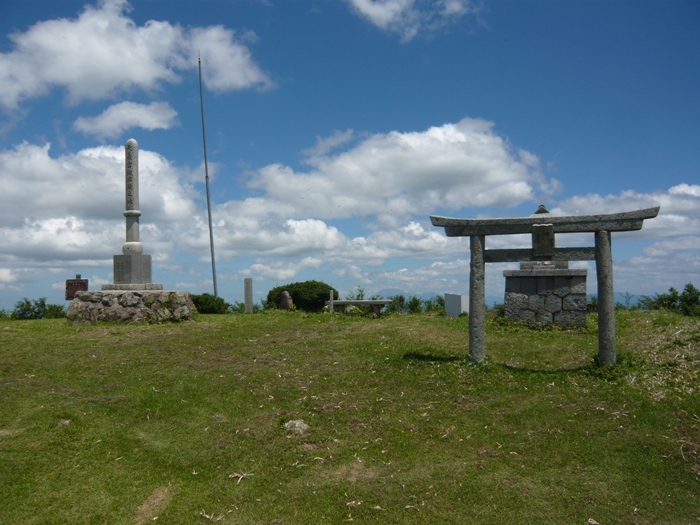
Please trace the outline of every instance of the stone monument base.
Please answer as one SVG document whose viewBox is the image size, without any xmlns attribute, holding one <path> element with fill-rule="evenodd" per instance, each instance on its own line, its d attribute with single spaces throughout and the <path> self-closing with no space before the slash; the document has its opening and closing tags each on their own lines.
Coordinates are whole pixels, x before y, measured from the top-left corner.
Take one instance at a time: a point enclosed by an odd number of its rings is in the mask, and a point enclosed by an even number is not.
<svg viewBox="0 0 700 525">
<path fill-rule="evenodd" d="M 140 254 L 131 254 L 127 255 L 113 255 L 114 284 L 144 284 L 151 283 L 151 256 Z"/>
<path fill-rule="evenodd" d="M 196 311 L 190 292 L 175 291 L 149 290 L 136 291 L 116 290 L 77 292 L 67 312 L 67 317 L 73 324 L 85 324 L 100 321 L 114 321 L 128 323 L 146 322 L 151 323 L 190 320 Z"/>
<path fill-rule="evenodd" d="M 511 320 L 539 324 L 552 323 L 565 326 L 585 326 L 587 318 L 587 302 L 586 287 L 587 269 L 571 269 L 553 266 L 540 266 L 535 263 L 521 263 L 521 270 L 507 270 L 503 272 L 506 279 L 505 308 L 505 317 Z"/>
</svg>

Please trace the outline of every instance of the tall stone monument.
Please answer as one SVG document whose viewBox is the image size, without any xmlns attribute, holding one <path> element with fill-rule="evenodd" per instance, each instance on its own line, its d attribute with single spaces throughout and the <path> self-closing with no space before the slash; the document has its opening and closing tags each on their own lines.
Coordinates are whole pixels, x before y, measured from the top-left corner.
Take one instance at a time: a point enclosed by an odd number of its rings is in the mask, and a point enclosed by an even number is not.
<svg viewBox="0 0 700 525">
<path fill-rule="evenodd" d="M 141 242 L 139 229 L 141 212 L 139 208 L 138 142 L 131 138 L 125 145 L 125 195 L 126 241 L 122 247 L 122 255 L 114 255 L 113 262 L 114 284 L 108 284 L 102 285 L 102 290 L 163 290 L 162 284 L 152 283 L 151 272 L 151 256 L 143 254 L 143 246 Z"/>
<path fill-rule="evenodd" d="M 143 255 L 143 247 L 139 235 L 139 218 L 141 214 L 139 207 L 138 144 L 133 138 L 126 143 L 125 154 L 126 207 L 124 214 L 126 221 L 126 241 L 122 247 L 122 254 L 113 256 L 114 284 L 102 285 L 102 291 L 80 291 L 76 293 L 67 313 L 67 318 L 76 325 L 101 321 L 117 321 L 129 323 L 148 322 L 177 321 L 191 319 L 196 310 L 190 293 L 181 291 L 163 291 L 162 284 L 151 283 L 151 255 Z"/>
</svg>

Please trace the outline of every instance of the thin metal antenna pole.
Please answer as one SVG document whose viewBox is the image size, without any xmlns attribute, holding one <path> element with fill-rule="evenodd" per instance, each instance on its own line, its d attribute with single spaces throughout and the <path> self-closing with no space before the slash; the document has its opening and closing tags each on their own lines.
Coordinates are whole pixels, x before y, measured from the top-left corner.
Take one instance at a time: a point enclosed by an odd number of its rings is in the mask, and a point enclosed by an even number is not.
<svg viewBox="0 0 700 525">
<path fill-rule="evenodd" d="M 207 202 L 208 218 L 210 241 L 213 279 L 214 296 L 218 298 L 217 289 L 217 285 L 215 261 L 214 244 L 212 224 L 209 183 L 205 128 L 202 84 L 201 65 L 201 60 L 198 52 L 199 84 L 203 134 L 205 172 L 206 194 Z"/>
</svg>

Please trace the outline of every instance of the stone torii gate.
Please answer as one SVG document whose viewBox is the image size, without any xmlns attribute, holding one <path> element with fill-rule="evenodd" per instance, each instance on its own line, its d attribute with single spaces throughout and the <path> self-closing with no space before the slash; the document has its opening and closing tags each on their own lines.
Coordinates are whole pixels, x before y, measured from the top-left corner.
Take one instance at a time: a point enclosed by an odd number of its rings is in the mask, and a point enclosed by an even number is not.
<svg viewBox="0 0 700 525">
<path fill-rule="evenodd" d="M 485 358 L 485 262 L 506 262 L 595 260 L 598 285 L 599 360 L 601 365 L 613 365 L 616 361 L 615 324 L 615 309 L 611 239 L 611 232 L 641 230 L 644 220 L 657 217 L 660 207 L 655 207 L 626 212 L 610 214 L 571 216 L 557 216 L 550 213 L 542 204 L 531 217 L 488 219 L 464 219 L 430 216 L 433 226 L 444 226 L 447 237 L 469 236 L 471 256 L 470 271 L 469 322 L 469 353 L 472 360 L 482 362 Z M 485 237 L 489 235 L 506 235 L 511 234 L 532 234 L 532 249 L 513 249 L 485 250 Z M 555 248 L 555 233 L 575 233 L 592 231 L 595 235 L 595 247 L 571 248 Z"/>
</svg>

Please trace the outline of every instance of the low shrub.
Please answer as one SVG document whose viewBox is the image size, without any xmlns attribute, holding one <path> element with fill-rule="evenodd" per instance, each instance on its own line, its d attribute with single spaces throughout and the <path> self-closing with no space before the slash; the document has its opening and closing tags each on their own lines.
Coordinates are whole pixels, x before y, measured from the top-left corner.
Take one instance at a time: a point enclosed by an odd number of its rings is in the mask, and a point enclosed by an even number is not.
<svg viewBox="0 0 700 525">
<path fill-rule="evenodd" d="M 421 300 L 418 297 L 414 296 L 410 298 L 407 304 L 408 313 L 414 314 L 423 312 L 423 305 Z"/>
<path fill-rule="evenodd" d="M 229 313 L 234 314 L 242 314 L 246 313 L 245 310 L 245 303 L 243 302 L 234 301 L 234 304 L 229 305 L 228 309 Z M 261 304 L 253 303 L 253 313 L 260 313 L 264 308 L 264 301 L 261 301 Z"/>
<path fill-rule="evenodd" d="M 64 305 L 49 304 L 46 307 L 45 319 L 58 319 L 67 317 L 67 312 Z"/>
<path fill-rule="evenodd" d="M 268 292 L 267 301 L 267 305 L 276 308 L 279 303 L 282 292 L 286 290 L 291 296 L 294 304 L 298 310 L 302 310 L 306 312 L 321 312 L 325 306 L 325 302 L 329 300 L 331 289 L 334 294 L 334 300 L 339 298 L 338 291 L 333 288 L 329 285 L 320 281 L 310 280 L 310 281 L 291 283 L 286 285 L 275 287 Z"/>
<path fill-rule="evenodd" d="M 445 311 L 445 303 L 444 296 L 437 295 L 423 301 L 423 307 L 425 312 L 430 313 L 434 313 L 443 314 Z"/>
<path fill-rule="evenodd" d="M 682 313 L 683 315 L 696 317 L 700 316 L 700 291 L 692 283 L 688 283 L 680 294 L 674 287 L 669 288 L 668 293 L 662 294 L 657 294 L 653 297 L 649 296 L 644 296 L 639 300 L 638 305 L 640 309 L 649 310 L 670 310 Z"/>
<path fill-rule="evenodd" d="M 597 312 L 598 310 L 598 299 L 597 295 L 591 295 L 588 300 L 587 303 L 587 312 L 590 313 Z"/>
<path fill-rule="evenodd" d="M 66 317 L 66 311 L 64 305 L 46 304 L 46 298 L 44 297 L 34 300 L 29 300 L 26 297 L 16 303 L 13 311 L 8 314 L 4 309 L 0 313 L 0 317 L 9 317 L 14 320 L 53 319 Z"/>
<path fill-rule="evenodd" d="M 408 313 L 407 312 L 406 298 L 402 294 L 398 295 L 392 296 L 388 298 L 393 302 L 388 305 L 384 308 L 384 313 L 389 314 L 395 313 L 402 314 Z"/>
<path fill-rule="evenodd" d="M 499 303 L 495 302 L 493 306 L 493 309 L 496 313 L 496 317 L 503 318 L 505 318 L 505 304 L 503 303 Z"/>
<path fill-rule="evenodd" d="M 226 314 L 229 310 L 230 305 L 222 298 L 206 293 L 198 295 L 193 295 L 193 302 L 199 313 L 204 314 Z"/>
</svg>

